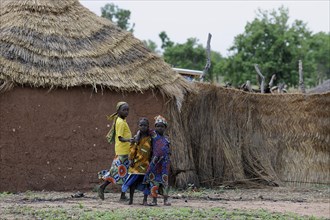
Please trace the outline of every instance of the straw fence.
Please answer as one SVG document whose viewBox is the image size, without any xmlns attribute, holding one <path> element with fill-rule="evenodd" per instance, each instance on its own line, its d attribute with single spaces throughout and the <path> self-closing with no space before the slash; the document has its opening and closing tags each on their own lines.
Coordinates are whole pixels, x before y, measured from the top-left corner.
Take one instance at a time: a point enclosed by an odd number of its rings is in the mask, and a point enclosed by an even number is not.
<svg viewBox="0 0 330 220">
<path fill-rule="evenodd" d="M 232 89 L 228 89 L 207 84 L 196 84 L 196 93 L 191 93 L 184 104 L 181 113 L 188 149 L 188 153 L 192 152 L 194 163 L 201 185 L 210 186 L 223 184 L 256 183 L 271 185 L 279 185 L 285 182 L 304 182 L 330 184 L 329 173 L 330 169 L 329 162 L 330 138 L 330 93 L 313 95 L 293 94 L 262 94 L 248 93 Z"/>
</svg>

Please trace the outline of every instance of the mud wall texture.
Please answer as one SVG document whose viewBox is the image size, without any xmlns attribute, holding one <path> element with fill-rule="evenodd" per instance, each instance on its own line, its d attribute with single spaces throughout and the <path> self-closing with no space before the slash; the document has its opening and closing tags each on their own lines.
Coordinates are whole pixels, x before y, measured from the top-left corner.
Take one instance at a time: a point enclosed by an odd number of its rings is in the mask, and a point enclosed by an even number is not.
<svg viewBox="0 0 330 220">
<path fill-rule="evenodd" d="M 46 89 L 21 88 L 17 87 L 10 91 L 0 95 L 0 191 L 51 190 L 58 190 L 58 191 L 91 189 L 98 183 L 97 172 L 110 167 L 114 154 L 114 146 L 107 143 L 105 137 L 112 123 L 106 120 L 106 116 L 114 112 L 117 101 L 127 101 L 130 106 L 130 113 L 127 120 L 132 132 L 136 133 L 138 117 L 147 116 L 152 122 L 155 115 L 164 113 L 165 105 L 162 96 L 149 92 L 143 93 L 117 93 L 106 90 L 98 93 L 93 92 L 91 88 L 85 88 L 57 89 L 50 92 Z"/>
</svg>

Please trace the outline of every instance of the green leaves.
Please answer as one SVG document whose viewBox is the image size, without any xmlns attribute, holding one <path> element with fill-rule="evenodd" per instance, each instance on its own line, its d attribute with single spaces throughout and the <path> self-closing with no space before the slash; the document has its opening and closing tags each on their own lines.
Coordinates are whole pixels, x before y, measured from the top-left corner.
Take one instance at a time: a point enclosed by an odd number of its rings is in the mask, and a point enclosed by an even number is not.
<svg viewBox="0 0 330 220">
<path fill-rule="evenodd" d="M 133 22 L 132 27 L 129 22 L 129 21 L 131 13 L 129 10 L 121 9 L 116 5 L 115 5 L 112 3 L 108 4 L 105 5 L 105 6 L 101 8 L 101 17 L 107 18 L 108 19 L 115 23 L 116 25 L 125 30 L 132 32 L 134 32 L 134 28 L 135 24 Z"/>
<path fill-rule="evenodd" d="M 302 59 L 305 80 L 308 86 L 312 86 L 317 83 L 315 79 L 316 71 L 318 66 L 320 71 L 327 72 L 326 66 L 329 65 L 329 50 L 325 49 L 320 53 L 320 44 L 324 48 L 329 48 L 329 35 L 324 34 L 314 38 L 304 22 L 299 20 L 295 20 L 290 27 L 288 23 L 289 17 L 288 10 L 282 7 L 271 12 L 259 10 L 256 18 L 245 26 L 245 32 L 235 37 L 234 44 L 230 49 L 232 55 L 225 60 L 225 64 L 217 65 L 217 72 L 221 73 L 227 81 L 231 81 L 235 85 L 243 84 L 246 80 L 250 80 L 254 85 L 258 85 L 256 77 L 256 73 L 253 69 L 253 64 L 258 63 L 266 79 L 266 83 L 268 83 L 272 75 L 276 73 L 277 79 L 277 83 L 284 82 L 290 86 L 298 86 L 298 62 Z M 325 59 L 317 60 L 317 57 L 321 57 Z M 319 44 L 311 43 L 318 40 Z"/>
</svg>

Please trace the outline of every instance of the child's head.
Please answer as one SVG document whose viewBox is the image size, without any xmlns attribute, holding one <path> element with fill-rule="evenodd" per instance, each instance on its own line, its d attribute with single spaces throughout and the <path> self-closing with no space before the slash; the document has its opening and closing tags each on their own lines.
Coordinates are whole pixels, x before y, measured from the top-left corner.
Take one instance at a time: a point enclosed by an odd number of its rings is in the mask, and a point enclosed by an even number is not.
<svg viewBox="0 0 330 220">
<path fill-rule="evenodd" d="M 142 133 L 146 133 L 148 131 L 149 127 L 149 122 L 147 118 L 143 117 L 144 118 L 140 118 L 138 124 L 138 128 Z"/>
<path fill-rule="evenodd" d="M 128 103 L 124 102 L 118 102 L 116 108 L 117 106 L 117 113 L 120 118 L 126 118 L 128 116 L 129 112 L 129 107 Z"/>
<path fill-rule="evenodd" d="M 162 135 L 164 134 L 167 127 L 167 122 L 165 118 L 160 115 L 159 115 L 155 117 L 155 129 L 158 134 Z"/>
</svg>

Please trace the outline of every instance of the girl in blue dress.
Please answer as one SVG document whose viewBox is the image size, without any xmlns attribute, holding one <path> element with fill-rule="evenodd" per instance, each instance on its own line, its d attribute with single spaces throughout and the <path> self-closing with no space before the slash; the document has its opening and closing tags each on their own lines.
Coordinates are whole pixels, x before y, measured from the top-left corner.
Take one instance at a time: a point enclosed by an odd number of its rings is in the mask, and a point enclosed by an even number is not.
<svg viewBox="0 0 330 220">
<path fill-rule="evenodd" d="M 152 135 L 152 155 L 150 164 L 145 175 L 144 180 L 148 187 L 144 192 L 145 196 L 144 204 L 146 204 L 146 195 L 151 195 L 153 198 L 153 202 L 149 205 L 157 205 L 157 197 L 159 194 L 164 196 L 164 205 L 168 206 L 171 205 L 168 201 L 168 196 L 169 186 L 168 181 L 170 169 L 170 156 L 171 152 L 170 147 L 170 143 L 167 136 L 165 136 L 165 131 L 167 127 L 167 122 L 165 118 L 159 115 L 155 117 L 155 130 Z"/>
</svg>

